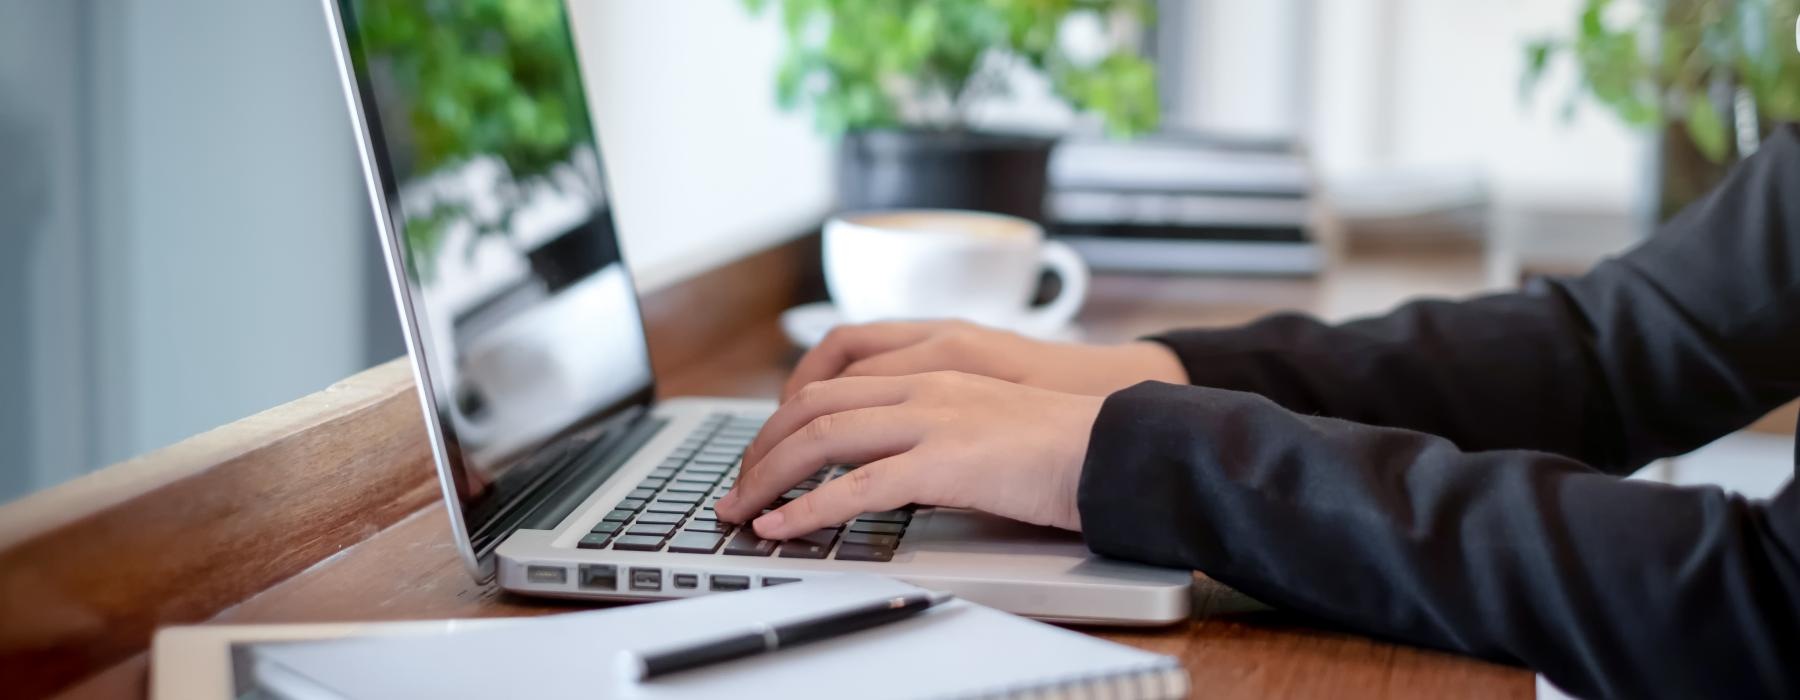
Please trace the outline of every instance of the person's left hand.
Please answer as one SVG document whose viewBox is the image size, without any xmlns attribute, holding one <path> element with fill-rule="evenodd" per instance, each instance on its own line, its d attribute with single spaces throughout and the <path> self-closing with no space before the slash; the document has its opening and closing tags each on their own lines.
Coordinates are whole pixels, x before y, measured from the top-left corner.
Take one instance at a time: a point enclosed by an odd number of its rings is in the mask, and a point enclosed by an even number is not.
<svg viewBox="0 0 1800 700">
<path fill-rule="evenodd" d="M 786 539 L 845 522 L 863 513 L 889 510 L 912 504 L 971 508 L 1031 523 L 1080 531 L 1077 490 L 1091 430 L 1102 404 L 1102 397 L 1061 393 L 958 372 L 937 372 L 896 377 L 848 377 L 808 384 L 775 412 L 746 452 L 741 472 L 732 490 L 715 507 L 721 519 L 743 523 L 793 486 L 826 465 L 865 464 L 754 521 L 755 534 L 767 539 Z"/>
</svg>

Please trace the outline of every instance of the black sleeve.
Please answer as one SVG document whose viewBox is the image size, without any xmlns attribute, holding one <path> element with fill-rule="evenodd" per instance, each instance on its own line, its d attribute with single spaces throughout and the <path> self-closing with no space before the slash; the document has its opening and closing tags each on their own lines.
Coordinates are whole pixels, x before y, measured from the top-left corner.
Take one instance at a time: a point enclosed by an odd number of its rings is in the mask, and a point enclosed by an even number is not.
<svg viewBox="0 0 1800 700">
<path fill-rule="evenodd" d="M 1192 384 L 1258 393 L 1293 411 L 1438 434 L 1465 450 L 1532 449 L 1567 456 L 1612 473 L 1627 473 L 1654 459 L 1688 451 L 1754 420 L 1800 392 L 1800 209 L 1800 147 L 1793 127 L 1783 127 L 1716 192 L 1672 221 L 1649 242 L 1573 281 L 1538 281 L 1523 291 L 1460 302 L 1430 301 L 1410 304 L 1384 316 L 1333 326 L 1299 315 L 1279 315 L 1235 329 L 1178 331 L 1151 338 L 1172 347 L 1187 370 Z"/>
<path fill-rule="evenodd" d="M 1790 481 L 1773 503 L 1751 502 L 1713 487 L 1679 488 L 1605 475 L 1564 457 L 1525 451 L 1464 452 L 1437 436 L 1292 413 L 1255 394 L 1147 382 L 1107 398 L 1096 424 L 1079 489 L 1079 508 L 1087 546 L 1112 557 L 1194 569 L 1271 605 L 1374 635 L 1528 666 L 1582 697 L 1794 697 L 1800 694 L 1800 492 Z"/>
<path fill-rule="evenodd" d="M 1575 694 L 1614 697 L 1800 696 L 1800 493 L 1791 482 L 1770 502 L 1749 501 L 1715 488 L 1679 488 L 1613 477 L 1652 458 L 1691 449 L 1800 394 L 1800 142 L 1785 128 L 1710 197 L 1684 213 L 1644 246 L 1580 279 L 1467 303 L 1415 305 L 1386 317 L 1333 328 L 1291 316 L 1232 331 L 1169 335 L 1199 388 L 1146 383 L 1108 397 L 1096 422 L 1079 489 L 1080 514 L 1089 547 L 1104 555 L 1194 568 L 1271 604 L 1390 638 L 1530 665 Z"/>
</svg>

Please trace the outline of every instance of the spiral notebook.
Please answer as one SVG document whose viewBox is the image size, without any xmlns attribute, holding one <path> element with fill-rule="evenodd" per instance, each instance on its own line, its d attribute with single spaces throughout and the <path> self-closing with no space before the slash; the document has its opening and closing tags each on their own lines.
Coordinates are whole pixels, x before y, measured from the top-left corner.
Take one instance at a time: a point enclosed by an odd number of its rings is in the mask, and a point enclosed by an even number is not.
<svg viewBox="0 0 1800 700">
<path fill-rule="evenodd" d="M 912 618 L 827 641 L 643 682 L 628 681 L 617 669 L 618 652 L 682 642 L 757 623 L 771 622 L 920 590 L 887 578 L 847 574 L 769 588 L 498 624 L 485 623 L 443 633 L 257 644 L 245 649 L 256 688 L 270 696 L 294 700 L 423 697 L 436 698 L 683 698 L 832 697 L 889 698 L 1032 697 L 1179 698 L 1187 696 L 1187 674 L 1176 660 L 962 601 L 943 604 Z"/>
</svg>

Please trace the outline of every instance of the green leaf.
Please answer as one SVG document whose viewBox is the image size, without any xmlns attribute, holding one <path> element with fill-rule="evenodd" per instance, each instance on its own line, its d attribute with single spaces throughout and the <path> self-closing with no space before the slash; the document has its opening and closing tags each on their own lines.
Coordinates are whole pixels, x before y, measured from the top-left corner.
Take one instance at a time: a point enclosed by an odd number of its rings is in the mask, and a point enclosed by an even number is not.
<svg viewBox="0 0 1800 700">
<path fill-rule="evenodd" d="M 1529 43 L 1526 48 L 1526 63 L 1521 77 L 1520 92 L 1520 101 L 1528 101 L 1530 96 L 1537 88 L 1547 67 L 1550 55 L 1556 46 L 1554 40 L 1540 39 Z"/>
<path fill-rule="evenodd" d="M 1110 66 L 1076 79 L 1062 75 L 1068 62 L 1058 44 L 1058 32 L 1072 12 L 1092 12 L 1104 18 L 1154 15 L 1149 2 L 1138 0 L 743 0 L 748 11 L 760 13 L 775 5 L 781 12 L 785 55 L 774 77 L 777 100 L 784 109 L 811 108 L 820 131 L 833 135 L 846 130 L 887 127 L 900 124 L 899 105 L 949 99 L 959 110 L 974 100 L 1007 93 L 1006 75 L 980 75 L 988 56 L 1005 55 L 1049 76 L 1058 94 L 1076 108 L 1098 114 L 1113 133 L 1138 133 L 1155 126 L 1158 106 L 1155 70 L 1134 50 L 1121 50 Z"/>
<path fill-rule="evenodd" d="M 1685 123 L 1688 134 L 1701 153 L 1714 163 L 1723 163 L 1729 154 L 1729 134 L 1725 122 L 1711 101 L 1703 95 L 1696 94 L 1689 100 Z"/>
</svg>

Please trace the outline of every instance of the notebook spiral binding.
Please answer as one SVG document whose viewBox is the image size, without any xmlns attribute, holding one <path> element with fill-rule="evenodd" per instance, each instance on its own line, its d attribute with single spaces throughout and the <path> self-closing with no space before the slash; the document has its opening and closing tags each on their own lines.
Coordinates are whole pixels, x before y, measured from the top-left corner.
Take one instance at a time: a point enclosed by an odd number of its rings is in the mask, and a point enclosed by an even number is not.
<svg viewBox="0 0 1800 700">
<path fill-rule="evenodd" d="M 1116 673 L 1055 678 L 1027 686 L 1017 686 L 967 697 L 983 700 L 1160 700 L 1186 698 L 1189 692 L 1189 680 L 1186 670 L 1176 659 L 1167 658 L 1154 664 Z"/>
</svg>

